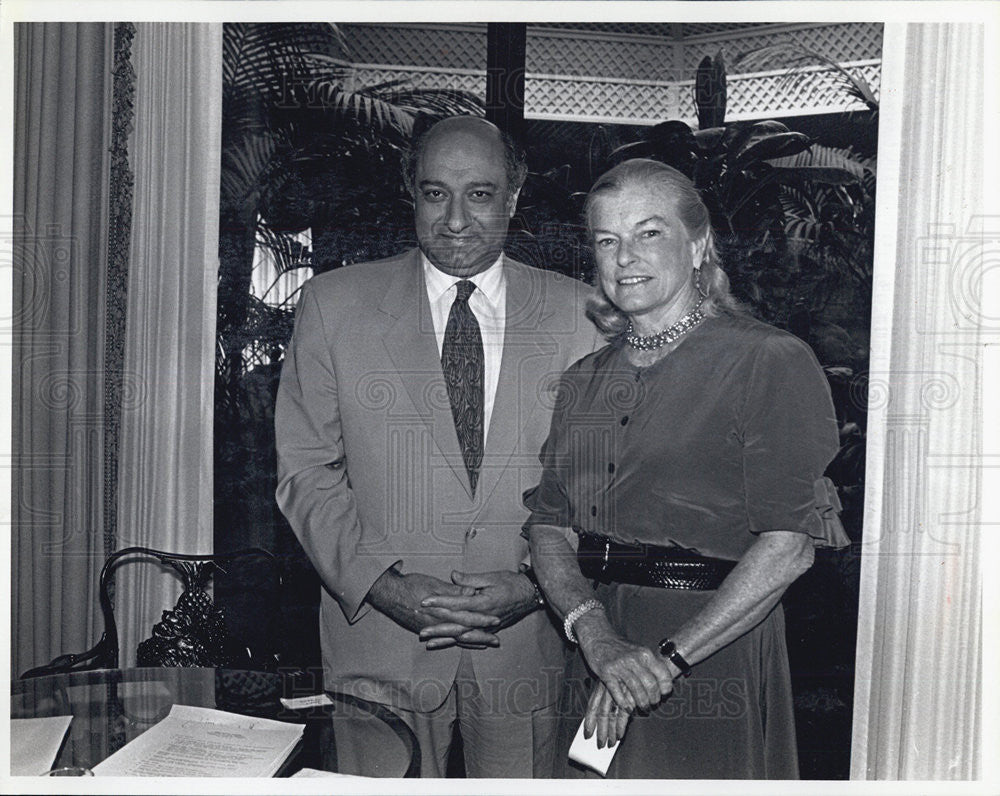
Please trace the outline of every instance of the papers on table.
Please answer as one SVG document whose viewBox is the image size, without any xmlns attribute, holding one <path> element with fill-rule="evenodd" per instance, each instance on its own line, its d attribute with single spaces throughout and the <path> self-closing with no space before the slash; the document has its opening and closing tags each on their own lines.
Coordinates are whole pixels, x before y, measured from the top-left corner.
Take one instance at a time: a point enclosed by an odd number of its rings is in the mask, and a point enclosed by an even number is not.
<svg viewBox="0 0 1000 796">
<path fill-rule="evenodd" d="M 582 720 L 569 751 L 569 759 L 593 770 L 604 777 L 618 748 L 618 743 L 610 747 L 598 748 L 596 731 L 589 739 L 584 739 L 584 723 Z"/>
<path fill-rule="evenodd" d="M 270 777 L 276 773 L 302 736 L 304 725 L 239 715 L 211 709 L 174 704 L 166 717 L 92 769 L 97 776 Z"/>
<path fill-rule="evenodd" d="M 10 719 L 10 728 L 11 776 L 35 776 L 40 775 L 52 769 L 66 733 L 73 716 L 59 716 L 53 717 Z"/>
</svg>

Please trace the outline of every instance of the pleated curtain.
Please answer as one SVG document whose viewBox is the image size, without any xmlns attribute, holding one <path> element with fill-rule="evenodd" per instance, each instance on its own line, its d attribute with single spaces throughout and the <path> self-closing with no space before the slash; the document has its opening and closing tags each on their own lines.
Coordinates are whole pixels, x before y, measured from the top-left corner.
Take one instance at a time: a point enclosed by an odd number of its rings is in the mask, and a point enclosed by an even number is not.
<svg viewBox="0 0 1000 796">
<path fill-rule="evenodd" d="M 114 57 L 114 24 L 22 23 L 15 26 L 15 192 L 12 540 L 12 674 L 94 645 L 103 629 L 97 602 L 97 577 L 106 555 L 129 544 L 198 553 L 212 551 L 212 434 L 221 115 L 221 25 L 144 23 L 134 26 L 130 59 Z M 135 665 L 135 646 L 177 594 L 176 581 L 149 567 L 128 567 L 115 581 L 115 607 L 121 631 L 122 665 Z M 135 187 L 109 193 L 110 142 L 123 121 L 133 128 L 127 156 Z M 118 96 L 123 81 L 135 91 Z"/>
<path fill-rule="evenodd" d="M 108 190 L 113 26 L 105 24 L 21 23 L 14 25 L 15 55 L 13 308 L 11 566 L 12 676 L 65 652 L 80 652 L 95 644 L 102 628 L 97 601 L 97 575 L 106 554 L 104 512 L 105 477 L 104 454 L 105 295 L 108 229 Z"/>
<path fill-rule="evenodd" d="M 961 780 L 978 778 L 981 772 L 982 628 L 981 536 L 987 530 L 980 515 L 979 477 L 984 461 L 979 441 L 984 418 L 981 400 L 982 335 L 989 322 L 982 304 L 990 229 L 984 214 L 984 29 L 981 24 L 887 24 L 884 43 L 878 193 L 885 197 L 877 216 L 866 509 L 862 563 L 851 775 L 853 779 L 904 780 Z"/>
<path fill-rule="evenodd" d="M 221 146 L 222 24 L 138 23 L 133 48 L 133 62 L 136 75 L 135 114 L 132 152 L 135 186 L 129 273 L 125 369 L 142 391 L 122 409 L 118 517 L 118 546 L 139 545 L 183 553 L 212 552 L 214 366 Z M 122 665 L 135 665 L 135 649 L 164 609 L 172 606 L 181 588 L 177 578 L 152 566 L 124 567 L 116 583 L 116 615 L 120 617 Z"/>
</svg>

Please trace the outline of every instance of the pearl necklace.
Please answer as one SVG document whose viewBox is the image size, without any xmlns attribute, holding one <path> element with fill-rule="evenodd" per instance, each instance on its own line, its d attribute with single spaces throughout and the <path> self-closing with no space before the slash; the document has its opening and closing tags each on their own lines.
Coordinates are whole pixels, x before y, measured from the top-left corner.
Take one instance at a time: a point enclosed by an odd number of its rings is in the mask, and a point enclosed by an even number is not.
<svg viewBox="0 0 1000 796">
<path fill-rule="evenodd" d="M 630 347 L 636 350 L 647 351 L 657 349 L 678 339 L 699 324 L 706 317 L 700 310 L 703 301 L 699 301 L 696 306 L 670 327 L 656 334 L 648 336 L 635 335 L 631 319 L 628 323 L 625 333 L 626 340 Z"/>
</svg>

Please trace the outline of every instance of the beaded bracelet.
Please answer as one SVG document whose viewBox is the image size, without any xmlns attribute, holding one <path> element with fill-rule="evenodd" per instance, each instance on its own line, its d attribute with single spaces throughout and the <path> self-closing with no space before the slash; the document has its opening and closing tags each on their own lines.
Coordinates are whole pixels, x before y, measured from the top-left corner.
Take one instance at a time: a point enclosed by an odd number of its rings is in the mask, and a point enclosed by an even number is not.
<svg viewBox="0 0 1000 796">
<path fill-rule="evenodd" d="M 565 616 L 563 625 L 564 633 L 568 641 L 572 643 L 577 643 L 577 639 L 573 631 L 573 627 L 576 621 L 580 619 L 584 614 L 596 609 L 604 609 L 603 603 L 595 599 L 588 599 L 573 609 Z"/>
</svg>

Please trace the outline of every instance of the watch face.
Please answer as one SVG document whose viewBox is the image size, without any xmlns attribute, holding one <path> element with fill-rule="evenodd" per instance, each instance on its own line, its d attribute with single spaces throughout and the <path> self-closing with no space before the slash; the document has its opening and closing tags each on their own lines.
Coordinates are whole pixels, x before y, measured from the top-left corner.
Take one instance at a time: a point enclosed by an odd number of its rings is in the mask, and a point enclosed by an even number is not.
<svg viewBox="0 0 1000 796">
<path fill-rule="evenodd" d="M 691 667 L 683 657 L 676 649 L 675 643 L 668 639 L 664 639 L 659 646 L 661 654 L 668 659 L 680 670 L 680 674 L 686 677 L 690 675 L 691 671 Z"/>
</svg>

